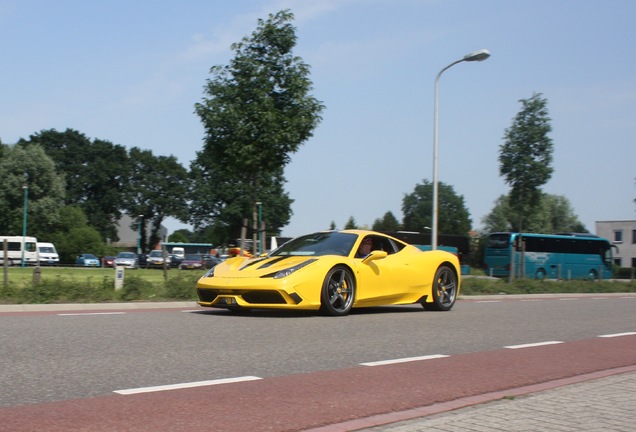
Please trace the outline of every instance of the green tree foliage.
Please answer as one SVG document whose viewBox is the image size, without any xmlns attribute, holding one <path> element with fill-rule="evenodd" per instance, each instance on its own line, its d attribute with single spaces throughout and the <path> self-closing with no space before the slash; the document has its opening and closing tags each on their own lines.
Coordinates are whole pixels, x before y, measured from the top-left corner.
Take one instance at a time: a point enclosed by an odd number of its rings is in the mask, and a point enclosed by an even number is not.
<svg viewBox="0 0 636 432">
<path fill-rule="evenodd" d="M 57 173 L 54 162 L 47 155 L 42 147 L 38 145 L 23 147 L 17 146 L 4 146 L 0 158 L 0 233 L 4 235 L 21 235 L 23 231 L 25 200 L 25 187 L 26 185 L 27 235 L 37 237 L 45 242 L 59 218 L 59 210 L 63 206 L 65 186 L 63 176 Z"/>
<path fill-rule="evenodd" d="M 193 239 L 193 233 L 190 231 L 186 229 L 180 229 L 173 232 L 173 233 L 169 235 L 168 240 L 169 242 L 180 243 L 188 243 L 193 242 L 192 237 Z"/>
<path fill-rule="evenodd" d="M 456 194 L 452 186 L 439 182 L 438 187 L 438 232 L 441 234 L 466 236 L 470 230 L 472 222 L 469 212 L 465 205 L 463 196 Z M 413 193 L 404 195 L 402 207 L 403 216 L 403 230 L 421 232 L 426 227 L 432 227 L 432 209 L 433 183 L 424 179 L 422 184 L 417 184 Z"/>
<path fill-rule="evenodd" d="M 575 214 L 568 199 L 563 196 L 542 193 L 538 204 L 533 212 L 525 217 L 524 231 L 549 234 L 561 232 L 589 232 Z M 509 195 L 502 195 L 495 200 L 495 205 L 490 213 L 482 219 L 486 233 L 501 231 L 508 231 L 519 232 L 521 228 L 517 225 L 519 220 L 516 212 L 511 208 Z"/>
<path fill-rule="evenodd" d="M 55 163 L 57 171 L 65 176 L 66 182 L 65 204 L 77 204 L 82 208 L 88 219 L 88 223 L 97 229 L 103 237 L 117 240 L 117 229 L 116 224 L 121 216 L 123 205 L 123 191 L 126 185 L 128 159 L 126 149 L 122 146 L 101 140 L 90 141 L 83 133 L 70 129 L 60 133 L 52 128 L 30 136 L 28 140 L 20 140 L 17 145 L 26 146 L 33 144 L 40 144 Z"/>
<path fill-rule="evenodd" d="M 259 19 L 257 28 L 251 35 L 232 45 L 235 55 L 227 66 L 216 66 L 211 69 L 212 78 L 207 80 L 204 99 L 194 107 L 205 128 L 205 145 L 191 165 L 193 188 L 191 211 L 191 221 L 197 230 L 209 225 L 214 227 L 210 241 L 220 243 L 239 236 L 244 217 L 251 220 L 256 202 L 262 202 L 262 214 L 268 233 L 276 233 L 289 222 L 292 201 L 284 190 L 284 167 L 290 160 L 290 155 L 297 151 L 302 143 L 308 140 L 321 118 L 322 104 L 310 95 L 312 84 L 309 78 L 309 67 L 291 52 L 297 41 L 295 29 L 291 24 L 294 16 L 288 11 L 281 11 L 264 21 Z"/>
<path fill-rule="evenodd" d="M 129 173 L 127 187 L 124 192 L 125 207 L 129 215 L 133 218 L 134 224 L 131 228 L 136 231 L 141 222 L 141 246 L 144 251 L 151 249 L 160 242 L 159 233 L 162 223 L 168 216 L 172 216 L 183 221 L 188 219 L 188 208 L 185 200 L 188 195 L 189 183 L 187 170 L 180 164 L 174 156 L 154 156 L 151 151 L 133 147 L 129 153 Z M 150 223 L 150 237 L 146 239 L 146 225 Z"/>
<path fill-rule="evenodd" d="M 401 225 L 393 213 L 389 211 L 384 215 L 382 219 L 376 219 L 373 224 L 372 230 L 377 231 L 392 232 L 401 230 Z"/>
<path fill-rule="evenodd" d="M 505 131 L 504 142 L 500 147 L 499 162 L 500 175 L 504 177 L 506 183 L 511 187 L 509 199 L 509 204 L 518 218 L 516 225 L 520 230 L 524 229 L 524 218 L 536 211 L 541 199 L 541 188 L 551 177 L 553 170 L 551 166 L 553 150 L 553 144 L 548 135 L 551 131 L 550 118 L 548 117 L 547 102 L 540 93 L 535 93 L 531 98 L 520 100 L 522 107 L 521 111 L 515 117 L 511 126 Z"/>
<path fill-rule="evenodd" d="M 352 216 L 351 216 L 346 223 L 344 227 L 345 230 L 350 229 L 358 229 L 358 227 L 354 217 Z"/>
<path fill-rule="evenodd" d="M 54 231 L 50 236 L 50 241 L 54 243 L 59 254 L 61 263 L 74 263 L 76 256 L 82 253 L 92 253 L 99 256 L 104 253 L 105 245 L 100 233 L 94 228 L 88 225 L 88 220 L 81 207 L 77 205 L 69 205 L 60 208 L 60 217 Z"/>
</svg>

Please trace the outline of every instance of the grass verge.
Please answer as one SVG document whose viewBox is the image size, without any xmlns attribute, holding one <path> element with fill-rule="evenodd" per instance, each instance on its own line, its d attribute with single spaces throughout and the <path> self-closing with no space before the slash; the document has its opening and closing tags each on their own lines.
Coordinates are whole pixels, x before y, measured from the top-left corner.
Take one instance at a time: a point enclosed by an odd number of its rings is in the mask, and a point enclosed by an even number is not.
<svg viewBox="0 0 636 432">
<path fill-rule="evenodd" d="M 11 267 L 6 270 L 4 282 L 0 287 L 0 303 L 5 304 L 89 303 L 145 301 L 196 300 L 195 284 L 198 279 L 203 275 L 205 271 L 183 270 L 172 269 L 166 272 L 167 278 L 162 270 L 152 269 L 125 270 L 123 288 L 115 291 L 115 270 L 98 268 L 69 268 L 47 267 L 42 268 L 37 283 L 34 277 L 34 268 Z M 463 277 L 462 282 L 461 295 L 523 294 L 570 293 L 607 293 L 636 292 L 636 281 L 589 281 L 519 280 L 509 283 L 505 280 L 480 277 Z"/>
</svg>

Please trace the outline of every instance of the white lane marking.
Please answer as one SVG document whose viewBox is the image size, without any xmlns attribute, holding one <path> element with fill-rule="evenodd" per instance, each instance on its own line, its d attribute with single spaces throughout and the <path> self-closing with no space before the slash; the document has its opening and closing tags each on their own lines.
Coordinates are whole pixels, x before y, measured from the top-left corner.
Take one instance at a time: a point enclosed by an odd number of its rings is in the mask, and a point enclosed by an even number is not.
<svg viewBox="0 0 636 432">
<path fill-rule="evenodd" d="M 557 300 L 562 301 L 576 301 L 580 300 L 577 298 L 573 298 L 570 297 L 566 298 L 560 298 Z"/>
<path fill-rule="evenodd" d="M 603 338 L 609 338 L 625 336 L 632 335 L 636 335 L 636 332 L 623 332 L 625 333 L 607 334 L 603 335 L 599 335 L 598 337 Z"/>
<path fill-rule="evenodd" d="M 475 301 L 475 303 L 501 303 L 501 301 L 499 300 L 477 300 L 479 301 Z"/>
<path fill-rule="evenodd" d="M 153 392 L 191 388 L 198 387 L 240 382 L 258 380 L 263 378 L 252 376 L 242 376 L 244 377 L 229 378 L 213 380 L 195 382 L 166 385 L 141 388 L 118 390 L 114 391 L 115 394 L 128 395 Z"/>
<path fill-rule="evenodd" d="M 528 344 L 514 345 L 510 346 L 506 346 L 503 348 L 512 349 L 518 349 L 532 347 L 551 345 L 564 343 L 561 341 L 546 341 L 544 342 L 532 343 Z"/>
<path fill-rule="evenodd" d="M 360 365 L 365 366 L 376 366 L 393 364 L 400 363 L 416 361 L 427 360 L 441 358 L 450 357 L 447 355 L 438 354 L 434 355 L 431 355 L 415 357 L 396 359 L 380 361 L 360 363 Z"/>
<path fill-rule="evenodd" d="M 100 315 L 122 315 L 127 313 L 125 312 L 84 312 L 82 313 L 60 313 L 56 315 L 61 316 L 81 316 Z"/>
</svg>

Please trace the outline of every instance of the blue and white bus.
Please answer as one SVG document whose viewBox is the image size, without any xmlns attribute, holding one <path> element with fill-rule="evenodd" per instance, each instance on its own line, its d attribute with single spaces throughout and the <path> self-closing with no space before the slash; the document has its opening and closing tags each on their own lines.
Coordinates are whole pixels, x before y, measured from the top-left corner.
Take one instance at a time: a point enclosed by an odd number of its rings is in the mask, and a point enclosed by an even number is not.
<svg viewBox="0 0 636 432">
<path fill-rule="evenodd" d="M 512 277 L 542 279 L 546 278 L 555 279 L 609 279 L 612 275 L 612 246 L 608 240 L 591 234 L 542 234 L 500 232 L 490 234 L 486 240 L 484 255 L 485 271 L 487 275 L 498 277 L 510 277 L 512 272 Z"/>
</svg>

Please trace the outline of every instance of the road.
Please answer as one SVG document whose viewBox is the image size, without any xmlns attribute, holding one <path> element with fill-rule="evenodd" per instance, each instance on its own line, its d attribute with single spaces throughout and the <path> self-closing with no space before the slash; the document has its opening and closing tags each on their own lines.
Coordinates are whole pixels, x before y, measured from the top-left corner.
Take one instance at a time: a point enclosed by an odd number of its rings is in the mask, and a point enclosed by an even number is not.
<svg viewBox="0 0 636 432">
<path fill-rule="evenodd" d="M 77 418 L 78 409 L 85 414 L 98 405 L 109 422 L 134 405 L 136 415 L 151 417 L 161 425 L 175 420 L 174 415 L 158 419 L 157 408 L 163 413 L 185 412 L 181 424 L 194 417 L 207 421 L 221 421 L 226 413 L 238 430 L 300 430 L 360 416 L 377 414 L 381 409 L 396 410 L 483 391 L 508 388 L 604 369 L 636 364 L 636 324 L 636 295 L 559 296 L 555 297 L 463 299 L 448 313 L 425 312 L 418 306 L 377 308 L 356 311 L 347 317 L 324 317 L 309 313 L 255 311 L 243 316 L 220 310 L 179 309 L 0 313 L 0 417 L 19 419 L 48 412 L 69 413 L 66 422 Z M 286 404 L 291 412 L 307 411 L 300 423 L 273 413 L 272 409 L 284 409 Z M 212 386 L 217 381 L 237 378 L 245 381 Z M 516 349 L 505 348 L 545 342 L 549 344 Z M 254 410 L 259 407 L 269 411 L 276 420 Z M 168 389 L 164 386 L 194 386 L 186 390 Z M 195 425 L 183 424 L 183 429 L 173 428 L 168 430 L 187 430 Z M 385 365 L 377 362 L 411 359 Z M 76 430 L 102 430 L 91 427 L 80 427 Z M 252 426 L 246 418 L 259 421 Z M 332 416 L 324 410 L 334 407 Z M 208 409 L 204 402 L 215 401 Z"/>
</svg>

